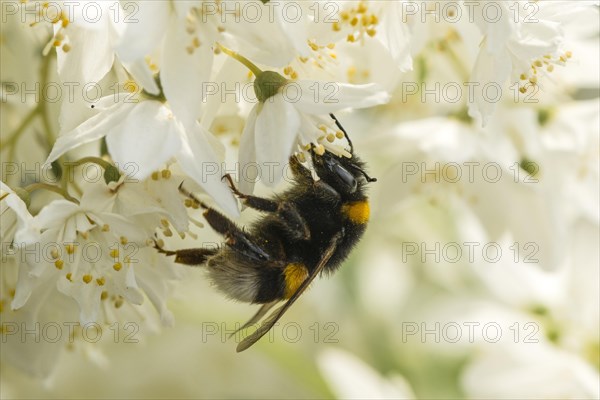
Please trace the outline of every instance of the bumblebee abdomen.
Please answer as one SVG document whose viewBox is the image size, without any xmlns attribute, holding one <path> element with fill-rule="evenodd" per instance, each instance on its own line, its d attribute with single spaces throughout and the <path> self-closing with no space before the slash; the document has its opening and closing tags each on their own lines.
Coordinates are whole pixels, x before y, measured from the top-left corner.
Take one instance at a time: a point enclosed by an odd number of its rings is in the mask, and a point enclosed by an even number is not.
<svg viewBox="0 0 600 400">
<path fill-rule="evenodd" d="M 342 205 L 341 209 L 342 213 L 350 222 L 355 224 L 362 225 L 367 223 L 370 217 L 370 208 L 368 200 L 361 200 L 359 201 L 347 202 Z"/>
</svg>

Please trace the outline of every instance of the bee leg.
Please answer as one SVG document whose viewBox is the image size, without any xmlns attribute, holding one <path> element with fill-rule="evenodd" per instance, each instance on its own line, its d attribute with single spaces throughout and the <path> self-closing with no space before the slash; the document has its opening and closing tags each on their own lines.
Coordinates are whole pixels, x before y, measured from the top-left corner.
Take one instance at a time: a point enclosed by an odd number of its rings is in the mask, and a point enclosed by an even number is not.
<svg viewBox="0 0 600 400">
<path fill-rule="evenodd" d="M 210 226 L 218 233 L 224 236 L 226 240 L 226 244 L 248 257 L 260 261 L 271 260 L 271 257 L 231 220 L 224 215 L 197 199 L 193 194 L 186 190 L 180 185 L 179 189 L 181 193 L 185 195 L 197 203 L 205 209 L 203 216 Z"/>
<path fill-rule="evenodd" d="M 341 201 L 341 197 L 339 193 L 332 187 L 328 184 L 322 181 L 324 180 L 320 180 L 313 183 L 315 191 L 321 192 L 327 200 L 336 202 Z"/>
<path fill-rule="evenodd" d="M 227 174 L 222 177 L 227 180 L 232 192 L 240 198 L 243 204 L 256 210 L 264 212 L 277 213 L 283 222 L 284 226 L 289 227 L 290 234 L 295 237 L 307 240 L 310 238 L 310 231 L 306 222 L 299 212 L 296 206 L 290 202 L 263 198 L 251 195 L 246 195 L 238 191 L 234 184 L 230 174 Z"/>
<path fill-rule="evenodd" d="M 194 266 L 197 265 L 201 265 L 205 263 L 207 258 L 215 255 L 218 251 L 217 249 L 201 248 L 192 248 L 190 249 L 185 249 L 179 250 L 175 252 L 175 261 L 176 263 Z"/>
<path fill-rule="evenodd" d="M 175 262 L 177 263 L 194 266 L 204 264 L 207 258 L 214 255 L 218 252 L 218 249 L 208 248 L 199 248 L 185 249 L 174 251 L 164 250 L 155 240 L 154 244 L 154 248 L 161 254 L 165 254 L 167 256 L 175 256 Z"/>
</svg>

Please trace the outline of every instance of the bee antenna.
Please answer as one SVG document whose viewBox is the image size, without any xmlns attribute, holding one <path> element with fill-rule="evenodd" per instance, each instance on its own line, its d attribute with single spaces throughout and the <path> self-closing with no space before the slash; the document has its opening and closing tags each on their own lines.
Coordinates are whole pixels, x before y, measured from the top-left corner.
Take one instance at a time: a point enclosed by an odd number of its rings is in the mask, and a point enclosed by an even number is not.
<svg viewBox="0 0 600 400">
<path fill-rule="evenodd" d="M 363 175 L 367 181 L 368 182 L 377 182 L 377 178 L 371 178 L 364 170 L 360 169 L 360 171 Z"/>
<path fill-rule="evenodd" d="M 353 144 L 346 131 L 338 120 L 333 113 L 329 113 L 330 117 L 334 120 L 336 125 L 343 133 L 350 147 L 350 152 L 352 155 L 354 151 Z"/>
</svg>

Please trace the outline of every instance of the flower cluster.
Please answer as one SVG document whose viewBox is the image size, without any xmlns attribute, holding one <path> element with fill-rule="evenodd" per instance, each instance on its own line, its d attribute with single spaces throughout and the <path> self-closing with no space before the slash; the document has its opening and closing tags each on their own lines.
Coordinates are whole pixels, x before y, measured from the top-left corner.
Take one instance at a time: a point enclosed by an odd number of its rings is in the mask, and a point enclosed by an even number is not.
<svg viewBox="0 0 600 400">
<path fill-rule="evenodd" d="M 203 224 L 197 205 L 178 193 L 180 184 L 230 216 L 239 217 L 238 203 L 221 176 L 232 173 L 241 192 L 249 193 L 286 184 L 290 156 L 311 169 L 311 152 L 351 157 L 348 141 L 329 113 L 337 113 L 380 182 L 373 190 L 374 218 L 363 250 L 356 294 L 363 304 L 355 313 L 405 338 L 405 321 L 478 320 L 490 314 L 507 323 L 535 320 L 544 336 L 539 346 L 488 346 L 477 340 L 461 345 L 461 375 L 451 390 L 474 397 L 522 396 L 598 397 L 598 329 L 597 282 L 598 196 L 598 146 L 597 69 L 598 7 L 584 2 L 550 1 L 476 2 L 200 0 L 107 1 L 2 1 L 2 96 L 0 209 L 1 213 L 0 324 L 3 361 L 41 378 L 56 370 L 58 356 L 65 346 L 93 354 L 85 328 L 133 321 L 145 331 L 173 325 L 175 317 L 167 305 L 174 289 L 181 288 L 190 273 L 157 252 L 155 247 L 181 248 L 218 240 Z M 380 365 L 407 372 L 407 377 L 383 378 L 356 357 L 328 348 L 316 359 L 336 395 L 350 396 L 352 387 L 366 396 L 439 396 L 419 383 L 431 379 L 406 363 L 387 360 Z M 56 340 L 22 341 L 21 330 L 50 323 L 76 327 Z M 428 362 L 430 348 L 445 354 L 455 351 L 421 342 L 410 358 L 393 343 L 379 343 L 377 349 L 413 362 L 415 355 Z M 531 379 L 516 379 L 510 371 L 531 368 L 538 370 Z M 552 378 L 569 371 L 569 382 L 562 385 Z M 503 257 L 490 256 L 489 249 L 501 249 Z M 428 261 L 428 248 L 442 256 Z M 514 390 L 503 384 L 514 378 Z"/>
</svg>

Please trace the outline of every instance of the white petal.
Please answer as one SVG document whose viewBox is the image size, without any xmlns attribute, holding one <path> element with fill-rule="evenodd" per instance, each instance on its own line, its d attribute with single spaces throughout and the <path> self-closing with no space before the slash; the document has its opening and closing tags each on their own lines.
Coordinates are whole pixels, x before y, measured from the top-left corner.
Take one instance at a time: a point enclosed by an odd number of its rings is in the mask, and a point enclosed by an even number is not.
<svg viewBox="0 0 600 400">
<path fill-rule="evenodd" d="M 186 127 L 190 125 L 200 118 L 203 98 L 203 87 L 210 77 L 213 55 L 211 44 L 203 41 L 199 47 L 189 54 L 186 48 L 190 45 L 190 36 L 185 29 L 185 24 L 173 18 L 166 33 L 165 42 L 168 44 L 163 47 L 160 76 L 164 93 L 173 111 Z"/>
<path fill-rule="evenodd" d="M 496 88 L 502 88 L 504 84 L 510 75 L 512 65 L 510 55 L 505 48 L 498 56 L 488 53 L 483 47 L 480 51 L 471 75 L 470 82 L 479 84 L 475 89 L 468 108 L 469 115 L 477 120 L 481 120 L 483 125 L 485 125 L 489 116 L 493 113 L 496 103 Z"/>
<path fill-rule="evenodd" d="M 42 208 L 42 209 L 34 218 L 34 224 L 42 228 L 55 228 L 61 226 L 67 219 L 81 210 L 80 206 L 72 202 L 63 199 L 59 199 L 53 201 Z"/>
<path fill-rule="evenodd" d="M 140 1 L 136 3 L 138 7 L 138 11 L 134 17 L 137 21 L 128 24 L 117 48 L 117 54 L 122 61 L 127 62 L 138 60 L 149 54 L 158 46 L 162 39 L 167 28 L 168 22 L 171 17 L 170 5 L 168 1 L 158 0 L 156 1 Z"/>
<path fill-rule="evenodd" d="M 76 300 L 80 309 L 80 323 L 83 325 L 95 322 L 97 322 L 101 305 L 100 295 L 103 289 L 101 286 L 93 284 L 88 285 L 82 282 L 71 282 L 66 279 L 59 279 L 57 282 L 57 287 L 60 292 Z"/>
<path fill-rule="evenodd" d="M 317 359 L 319 368 L 323 374 L 337 398 L 352 399 L 411 399 L 415 397 L 409 385 L 403 377 L 397 375 L 387 379 L 381 376 L 371 367 L 355 356 L 347 352 L 330 348 L 322 352 Z"/>
<path fill-rule="evenodd" d="M 206 136 L 210 134 L 196 122 L 191 128 L 186 130 L 181 150 L 177 157 L 183 171 L 193 179 L 197 183 L 229 214 L 235 216 L 239 215 L 237 203 L 229 188 L 221 179 L 221 162 L 217 157 Z"/>
<path fill-rule="evenodd" d="M 284 169 L 287 164 L 298 135 L 300 124 L 300 116 L 297 110 L 288 102 L 284 98 L 280 93 L 266 100 L 256 118 L 255 137 L 255 145 L 257 162 L 262 166 L 266 167 L 262 171 L 263 182 L 269 186 L 273 186 L 280 182 L 283 176 Z M 270 176 L 272 171 L 274 171 L 274 176 Z M 274 167 L 272 170 L 270 166 Z"/>
<path fill-rule="evenodd" d="M 114 59 L 113 42 L 113 36 L 109 24 L 105 21 L 101 20 L 102 29 L 86 29 L 74 25 L 70 27 L 68 36 L 71 49 L 67 52 L 63 51 L 61 47 L 57 47 L 57 66 L 60 77 L 63 82 L 80 82 L 84 84 L 98 82 L 105 76 L 112 67 Z"/>
<path fill-rule="evenodd" d="M 324 114 L 337 111 L 348 107 L 357 108 L 363 108 L 386 103 L 390 100 L 390 96 L 380 85 L 374 84 L 356 85 L 333 82 L 327 82 L 300 80 L 288 83 L 282 92 L 287 101 L 294 105 L 299 110 L 311 114 Z"/>
<path fill-rule="evenodd" d="M 297 21 L 292 22 L 285 18 L 284 15 L 285 11 L 279 10 L 274 13 L 276 21 L 284 34 L 296 50 L 300 56 L 308 57 L 310 54 L 310 49 L 308 45 L 308 33 L 307 18 L 304 16 Z"/>
<path fill-rule="evenodd" d="M 258 110 L 263 106 L 259 103 L 253 107 L 249 114 L 240 140 L 238 170 L 238 187 L 241 193 L 248 194 L 253 194 L 254 188 L 258 174 L 258 166 L 256 162 L 255 135 L 255 127 Z"/>
<path fill-rule="evenodd" d="M 87 120 L 71 131 L 58 137 L 45 163 L 48 164 L 57 159 L 68 151 L 77 147 L 83 144 L 91 142 L 100 138 L 106 135 L 110 128 L 122 121 L 127 115 L 135 104 L 119 103 L 112 106 Z"/>
<path fill-rule="evenodd" d="M 394 60 L 398 65 L 401 71 L 405 71 L 412 70 L 411 43 L 412 36 L 408 24 L 402 21 L 407 17 L 402 15 L 401 5 L 404 3 L 391 1 L 389 5 L 389 10 L 385 10 L 382 22 L 385 28 L 381 40 L 382 44 L 387 48 Z"/>
<path fill-rule="evenodd" d="M 160 167 L 170 158 L 176 154 L 181 145 L 175 122 L 167 108 L 157 101 L 145 101 L 137 104 L 123 124 L 111 130 L 107 137 L 107 144 L 109 152 L 120 168 L 125 171 L 130 171 L 132 165 L 134 168 L 130 175 L 138 179 L 143 180 Z"/>
<path fill-rule="evenodd" d="M 145 91 L 153 95 L 157 95 L 160 93 L 160 89 L 156 83 L 154 78 L 153 73 L 149 66 L 144 59 L 139 59 L 129 62 L 123 62 L 122 64 L 133 77 L 141 86 Z"/>
</svg>

